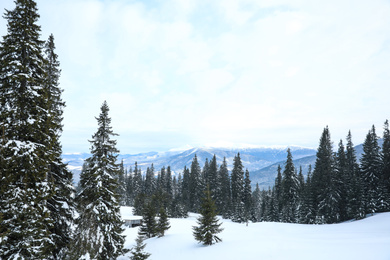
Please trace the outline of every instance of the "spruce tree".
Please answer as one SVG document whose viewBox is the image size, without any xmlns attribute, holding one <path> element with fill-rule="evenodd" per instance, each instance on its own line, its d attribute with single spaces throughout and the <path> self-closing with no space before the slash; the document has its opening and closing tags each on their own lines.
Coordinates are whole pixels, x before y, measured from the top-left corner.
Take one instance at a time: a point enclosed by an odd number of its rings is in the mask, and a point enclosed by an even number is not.
<svg viewBox="0 0 390 260">
<path fill-rule="evenodd" d="M 48 96 L 50 90 L 46 86 L 47 72 L 45 66 L 47 62 L 43 53 L 44 42 L 39 39 L 41 28 L 37 25 L 39 16 L 36 3 L 32 0 L 16 0 L 14 10 L 6 10 L 4 17 L 7 21 L 7 33 L 0 44 L 0 126 L 2 130 L 2 141 L 1 145 L 2 161 L 2 167 L 0 211 L 3 219 L 0 231 L 4 236 L 0 244 L 0 254 L 3 259 L 45 259 L 50 258 L 56 243 L 53 233 L 54 227 L 47 201 L 52 198 L 54 187 L 48 178 L 53 159 L 57 153 L 51 145 L 53 135 L 47 136 L 51 131 L 56 131 L 55 126 L 48 124 L 47 115 L 49 111 L 46 105 L 52 103 Z"/>
<path fill-rule="evenodd" d="M 353 144 L 352 139 L 351 131 L 349 131 L 347 136 L 346 155 L 346 174 L 349 181 L 347 182 L 348 196 L 348 203 L 347 210 L 348 218 L 360 219 L 365 217 L 364 200 L 364 194 L 363 187 L 362 178 L 359 165 L 357 161 L 356 152 Z"/>
<path fill-rule="evenodd" d="M 116 161 L 119 152 L 116 147 L 116 141 L 111 138 L 116 135 L 113 131 L 111 125 L 111 120 L 108 115 L 109 107 L 105 101 L 101 107 L 101 113 L 97 119 L 98 125 L 98 131 L 92 136 L 91 145 L 91 157 L 86 160 L 89 166 L 86 172 L 80 177 L 81 191 L 77 197 L 79 212 L 76 230 L 73 255 L 74 259 L 115 259 L 126 252 L 124 248 L 125 237 L 121 234 L 124 230 L 122 226 L 123 223 L 121 219 L 117 192 L 118 188 L 118 174 L 119 170 Z"/>
<path fill-rule="evenodd" d="M 52 259 L 62 259 L 67 253 L 70 241 L 71 227 L 73 220 L 73 216 L 75 212 L 75 206 L 72 198 L 74 191 L 72 183 L 73 181 L 72 174 L 63 162 L 61 157 L 62 151 L 60 140 L 60 135 L 62 131 L 62 117 L 63 111 L 62 109 L 65 105 L 61 98 L 62 89 L 59 88 L 59 81 L 60 73 L 58 56 L 55 52 L 54 36 L 50 35 L 44 49 L 47 61 L 45 67 L 47 74 L 45 81 L 46 94 L 49 100 L 45 105 L 48 112 L 46 115 L 47 126 L 47 145 L 50 149 L 51 163 L 49 169 L 48 180 L 52 183 L 54 190 L 53 195 L 48 201 L 48 205 L 54 225 L 51 231 L 56 246 L 52 253 Z"/>
<path fill-rule="evenodd" d="M 224 230 L 220 227 L 222 223 L 219 223 L 217 216 L 215 204 L 211 197 L 211 194 L 208 187 L 204 193 L 204 197 L 202 198 L 202 202 L 200 212 L 201 216 L 197 220 L 198 226 L 193 226 L 193 234 L 196 240 L 204 245 L 210 245 L 223 241 L 216 235 Z"/>
<path fill-rule="evenodd" d="M 382 206 L 381 204 L 383 200 L 383 192 L 380 185 L 381 179 L 381 175 L 382 169 L 380 148 L 378 144 L 378 138 L 375 132 L 375 128 L 373 125 L 371 129 L 367 135 L 365 141 L 363 145 L 363 153 L 360 161 L 361 165 L 362 178 L 364 183 L 365 200 L 365 204 L 366 214 L 377 212 Z"/>
<path fill-rule="evenodd" d="M 203 183 L 202 179 L 200 166 L 198 162 L 196 154 L 195 155 L 191 164 L 190 178 L 189 181 L 189 210 L 193 211 L 194 212 L 198 212 L 198 211 L 200 207 L 202 196 L 202 191 Z"/>
<path fill-rule="evenodd" d="M 151 254 L 144 251 L 144 249 L 146 246 L 146 244 L 144 242 L 144 238 L 142 235 L 138 235 L 136 239 L 136 247 L 135 245 L 132 249 L 131 247 L 131 254 L 132 254 L 130 258 L 132 260 L 144 260 L 148 259 Z"/>
<path fill-rule="evenodd" d="M 316 223 L 334 223 L 338 221 L 340 216 L 338 206 L 340 199 L 340 192 L 336 183 L 335 161 L 332 149 L 332 144 L 328 127 L 326 127 L 323 132 L 321 137 L 314 169 L 312 178 L 312 182 L 314 194 L 314 205 L 316 205 Z"/>
<path fill-rule="evenodd" d="M 244 173 L 243 166 L 241 160 L 239 152 L 235 157 L 233 161 L 233 167 L 231 175 L 231 185 L 232 207 L 232 220 L 238 222 L 242 222 L 246 221 L 245 218 L 244 195 Z"/>
<path fill-rule="evenodd" d="M 386 210 L 389 211 L 390 209 L 390 133 L 388 120 L 386 120 L 384 124 L 383 140 L 382 151 L 382 172 L 383 170 L 382 177 L 382 182 L 384 186 L 385 200 L 387 205 L 388 205 Z"/>
<path fill-rule="evenodd" d="M 160 207 L 159 214 L 159 219 L 157 225 L 157 231 L 158 237 L 162 237 L 165 235 L 165 231 L 169 229 L 170 228 L 170 224 L 169 222 L 167 213 L 164 207 Z"/>
<path fill-rule="evenodd" d="M 288 148 L 287 153 L 287 158 L 284 171 L 283 170 L 282 187 L 282 221 L 289 223 L 293 223 L 297 221 L 297 213 L 298 191 L 298 180 L 296 175 L 291 153 L 290 148 Z"/>
<path fill-rule="evenodd" d="M 245 211 L 245 220 L 247 223 L 253 214 L 252 195 L 251 183 L 248 169 L 246 169 L 245 173 L 244 184 L 243 199 Z"/>
<path fill-rule="evenodd" d="M 218 174 L 218 180 L 219 186 L 217 190 L 217 197 L 216 201 L 217 211 L 225 218 L 227 218 L 231 216 L 231 195 L 230 180 L 226 159 L 224 156 L 224 159 L 219 169 Z"/>
<path fill-rule="evenodd" d="M 142 224 L 139 229 L 139 234 L 146 238 L 150 238 L 156 236 L 158 233 L 156 218 L 156 211 L 151 201 L 146 204 L 146 205 L 144 209 L 142 222 Z"/>
<path fill-rule="evenodd" d="M 338 150 L 335 157 L 335 185 L 339 191 L 339 198 L 338 205 L 340 216 L 339 221 L 344 221 L 348 219 L 348 194 L 350 190 L 350 186 L 349 185 L 350 179 L 347 173 L 347 160 L 344 146 L 342 140 L 340 140 Z"/>
</svg>

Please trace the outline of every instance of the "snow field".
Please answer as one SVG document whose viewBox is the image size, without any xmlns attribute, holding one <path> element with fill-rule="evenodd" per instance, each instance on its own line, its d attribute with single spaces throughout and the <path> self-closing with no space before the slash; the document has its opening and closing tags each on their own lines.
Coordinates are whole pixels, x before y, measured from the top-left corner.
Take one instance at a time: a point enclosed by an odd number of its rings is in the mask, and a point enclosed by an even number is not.
<svg viewBox="0 0 390 260">
<path fill-rule="evenodd" d="M 288 259 L 313 260 L 363 259 L 390 260 L 390 213 L 380 213 L 362 220 L 330 225 L 313 225 L 274 223 L 269 222 L 242 224 L 234 223 L 229 220 L 221 219 L 224 231 L 218 235 L 224 241 L 210 246 L 204 246 L 197 243 L 192 234 L 192 226 L 196 225 L 197 214 L 192 214 L 186 219 L 170 219 L 171 227 L 163 238 L 153 238 L 145 240 L 147 245 L 145 250 L 153 255 L 148 259 L 161 260 L 173 260 L 177 259 L 196 260 L 220 259 L 224 260 L 251 259 L 284 260 Z M 127 237 L 125 247 L 130 248 L 135 244 L 138 228 L 126 228 L 125 233 Z M 125 257 L 121 257 L 117 260 L 129 259 Z"/>
</svg>

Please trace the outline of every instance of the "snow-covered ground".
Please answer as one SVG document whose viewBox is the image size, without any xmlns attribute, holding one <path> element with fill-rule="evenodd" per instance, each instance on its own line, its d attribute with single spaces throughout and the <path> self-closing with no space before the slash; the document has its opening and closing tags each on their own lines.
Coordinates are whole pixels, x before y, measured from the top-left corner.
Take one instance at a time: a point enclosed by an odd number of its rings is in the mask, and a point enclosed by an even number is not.
<svg viewBox="0 0 390 260">
<path fill-rule="evenodd" d="M 224 231 L 220 235 L 223 242 L 208 247 L 197 243 L 192 234 L 192 226 L 196 225 L 196 214 L 192 214 L 186 219 L 170 219 L 171 227 L 163 238 L 153 238 L 145 240 L 147 244 L 145 250 L 153 255 L 148 259 L 161 260 L 174 260 L 178 259 L 195 260 L 206 260 L 210 259 L 233 260 L 241 259 L 246 260 L 252 259 L 277 260 L 295 259 L 304 260 L 322 259 L 331 260 L 345 259 L 364 260 L 370 259 L 381 260 L 390 260 L 390 213 L 380 213 L 362 220 L 330 225 L 310 225 L 275 223 L 251 223 L 247 226 L 222 219 Z M 138 228 L 126 228 L 126 247 L 130 248 L 135 244 Z M 129 259 L 124 256 L 117 259 Z"/>
</svg>

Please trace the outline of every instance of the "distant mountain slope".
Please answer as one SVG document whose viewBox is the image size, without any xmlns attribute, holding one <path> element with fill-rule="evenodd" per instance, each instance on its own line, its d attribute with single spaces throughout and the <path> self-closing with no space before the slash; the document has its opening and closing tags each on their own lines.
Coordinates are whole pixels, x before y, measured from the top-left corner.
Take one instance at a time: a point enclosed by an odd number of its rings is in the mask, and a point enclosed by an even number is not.
<svg viewBox="0 0 390 260">
<path fill-rule="evenodd" d="M 230 170 L 232 167 L 234 158 L 239 152 L 244 166 L 251 172 L 268 166 L 274 163 L 285 159 L 286 157 L 287 146 L 283 147 L 245 148 L 194 148 L 182 151 L 154 152 L 143 153 L 131 155 L 129 154 L 119 155 L 118 157 L 119 161 L 123 160 L 124 164 L 127 169 L 134 167 L 134 163 L 137 162 L 138 166 L 144 171 L 153 164 L 157 173 L 162 167 L 170 166 L 173 172 L 177 174 L 183 171 L 184 166 L 190 167 L 192 161 L 195 155 L 195 153 L 202 168 L 207 157 L 210 160 L 216 154 L 218 164 L 220 165 L 225 156 Z M 89 154 L 83 153 L 79 154 L 65 154 L 63 157 L 64 162 L 68 164 L 68 168 L 74 172 L 74 178 L 75 182 L 78 182 L 82 165 L 85 159 L 89 157 Z M 294 157 L 295 158 L 301 158 L 315 154 L 316 150 L 311 148 L 306 148 L 295 146 L 289 146 Z"/>
<path fill-rule="evenodd" d="M 280 161 L 266 167 L 250 172 L 251 179 L 252 183 L 252 187 L 258 183 L 261 189 L 268 189 L 268 187 L 272 187 L 274 185 L 275 179 L 277 175 L 277 169 L 279 164 L 282 169 L 282 174 L 285 164 L 286 158 L 282 158 L 284 159 Z M 293 153 L 293 162 L 298 172 L 300 165 L 302 168 L 302 172 L 305 177 L 307 176 L 309 165 L 311 165 L 313 171 L 315 164 L 316 158 L 315 151 L 314 155 L 309 156 L 301 158 L 296 158 Z M 358 144 L 360 145 L 355 146 L 355 149 L 358 162 L 362 156 L 363 152 L 363 144 Z M 379 146 L 383 146 L 383 140 L 379 138 L 378 142 Z M 337 148 L 335 145 L 333 150 L 336 150 Z"/>
</svg>

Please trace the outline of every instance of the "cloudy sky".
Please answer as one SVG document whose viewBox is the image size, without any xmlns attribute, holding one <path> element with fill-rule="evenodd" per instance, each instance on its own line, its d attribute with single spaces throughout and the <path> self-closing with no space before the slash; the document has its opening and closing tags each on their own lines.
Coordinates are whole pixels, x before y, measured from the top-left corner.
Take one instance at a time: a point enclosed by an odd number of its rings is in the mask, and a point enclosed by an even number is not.
<svg viewBox="0 0 390 260">
<path fill-rule="evenodd" d="M 328 124 L 335 145 L 351 130 L 354 144 L 362 143 L 370 127 L 375 124 L 378 134 L 382 136 L 382 126 L 390 114 L 390 1 L 330 0 L 326 1 L 256 0 L 193 1 L 185 0 L 37 0 L 43 40 L 53 33 L 62 69 L 61 86 L 64 90 L 63 98 L 66 104 L 62 142 L 64 152 L 88 152 L 90 145 L 88 141 L 97 128 L 96 117 L 104 100 L 109 103 L 113 129 L 119 134 L 118 147 L 123 154 L 195 146 L 300 145 L 317 148 L 322 129 Z M 13 0 L 1 0 L 0 8 L 14 9 Z M 6 35 L 6 21 L 0 18 L 0 34 Z"/>
</svg>

